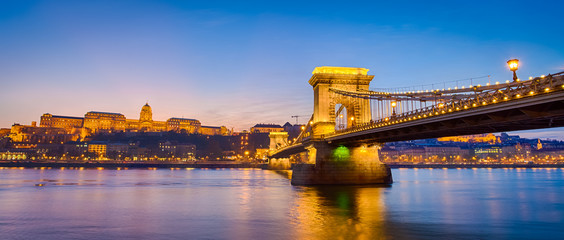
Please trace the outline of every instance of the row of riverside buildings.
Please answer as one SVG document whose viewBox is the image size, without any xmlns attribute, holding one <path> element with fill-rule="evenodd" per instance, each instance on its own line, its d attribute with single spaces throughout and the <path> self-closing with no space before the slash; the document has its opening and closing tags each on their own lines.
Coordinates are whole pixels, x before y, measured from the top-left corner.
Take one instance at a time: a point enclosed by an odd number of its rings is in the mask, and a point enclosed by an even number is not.
<svg viewBox="0 0 564 240">
<path fill-rule="evenodd" d="M 237 132 L 230 131 L 225 127 L 202 126 L 199 120 L 184 118 L 170 118 L 165 121 L 156 121 L 152 119 L 152 108 L 146 103 L 142 108 L 138 119 L 129 119 L 120 113 L 116 113 L 92 111 L 88 112 L 82 117 L 53 115 L 46 113 L 41 116 L 39 124 L 33 122 L 29 125 L 15 124 L 10 128 L 0 129 L 0 161 L 20 160 L 29 161 L 33 160 L 74 161 L 87 160 L 148 161 L 206 161 L 211 160 L 265 161 L 269 149 L 269 133 L 285 131 L 289 133 L 290 138 L 295 137 L 300 133 L 302 125 L 287 123 L 283 126 L 275 124 L 256 124 L 248 130 Z"/>
<path fill-rule="evenodd" d="M 4 129 L 0 130 L 0 135 L 4 134 L 8 134 L 13 142 L 30 143 L 61 143 L 69 141 L 81 141 L 94 134 L 103 133 L 136 132 L 166 132 L 170 131 L 206 135 L 226 135 L 230 133 L 227 128 L 223 126 L 202 126 L 199 120 L 173 117 L 165 121 L 156 121 L 152 119 L 152 108 L 146 103 L 141 110 L 139 119 L 127 119 L 122 113 L 115 113 L 91 111 L 86 113 L 84 117 L 62 116 L 46 113 L 41 116 L 39 126 L 34 122 L 30 125 L 26 125 L 14 124 L 8 133 L 8 129 Z"/>
</svg>

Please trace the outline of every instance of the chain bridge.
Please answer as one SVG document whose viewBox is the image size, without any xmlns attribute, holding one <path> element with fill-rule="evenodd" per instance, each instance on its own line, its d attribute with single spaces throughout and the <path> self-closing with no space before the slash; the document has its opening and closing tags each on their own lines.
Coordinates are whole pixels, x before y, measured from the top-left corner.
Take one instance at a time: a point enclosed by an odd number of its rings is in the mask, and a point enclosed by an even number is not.
<svg viewBox="0 0 564 240">
<path fill-rule="evenodd" d="M 283 163 L 289 166 L 290 157 L 298 160 L 293 164 L 292 185 L 338 184 L 392 184 L 392 178 L 390 168 L 378 160 L 378 151 L 382 143 L 394 141 L 402 141 L 450 136 L 557 127 L 564 127 L 564 72 L 520 80 L 514 75 L 514 81 L 500 82 L 435 89 L 403 89 L 403 91 L 369 90 L 369 85 L 374 76 L 368 74 L 368 69 L 362 68 L 328 67 L 316 67 L 309 82 L 314 92 L 314 107 L 312 116 L 297 138 L 288 140 L 286 133 L 270 133 L 271 149 L 269 157 L 271 165 Z"/>
</svg>

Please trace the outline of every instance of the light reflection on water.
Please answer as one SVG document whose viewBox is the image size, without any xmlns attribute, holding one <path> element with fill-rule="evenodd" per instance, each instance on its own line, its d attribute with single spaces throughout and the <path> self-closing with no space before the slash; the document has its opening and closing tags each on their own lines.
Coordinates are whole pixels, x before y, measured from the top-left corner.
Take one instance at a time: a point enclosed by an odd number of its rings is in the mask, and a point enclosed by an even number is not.
<svg viewBox="0 0 564 240">
<path fill-rule="evenodd" d="M 373 186 L 321 186 L 313 187 L 291 186 L 288 179 L 291 175 L 287 172 L 266 171 L 255 169 L 223 169 L 213 170 L 191 169 L 134 170 L 0 169 L 0 239 L 438 239 L 564 239 L 564 169 L 393 169 L 395 184 L 389 187 Z"/>
</svg>

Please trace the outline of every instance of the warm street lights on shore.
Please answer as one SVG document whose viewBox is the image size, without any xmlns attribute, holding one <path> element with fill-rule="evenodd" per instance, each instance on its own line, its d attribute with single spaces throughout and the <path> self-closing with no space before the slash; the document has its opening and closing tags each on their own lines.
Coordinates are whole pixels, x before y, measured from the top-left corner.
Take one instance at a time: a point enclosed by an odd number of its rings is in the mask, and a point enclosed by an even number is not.
<svg viewBox="0 0 564 240">
<path fill-rule="evenodd" d="M 512 59 L 508 61 L 507 62 L 510 70 L 513 71 L 513 81 L 517 81 L 518 79 L 516 74 L 516 70 L 518 70 L 519 64 L 519 60 L 517 59 Z"/>
</svg>

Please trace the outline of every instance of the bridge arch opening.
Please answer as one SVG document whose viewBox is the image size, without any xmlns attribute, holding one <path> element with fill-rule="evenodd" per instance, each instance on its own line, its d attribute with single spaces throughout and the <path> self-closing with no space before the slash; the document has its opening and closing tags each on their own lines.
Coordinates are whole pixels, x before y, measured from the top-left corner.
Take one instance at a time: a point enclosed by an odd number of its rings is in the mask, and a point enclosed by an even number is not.
<svg viewBox="0 0 564 240">
<path fill-rule="evenodd" d="M 354 125 L 355 118 L 353 109 L 344 104 L 338 103 L 334 105 L 334 112 L 333 119 L 335 123 L 335 130 L 342 130 L 350 127 Z"/>
</svg>

